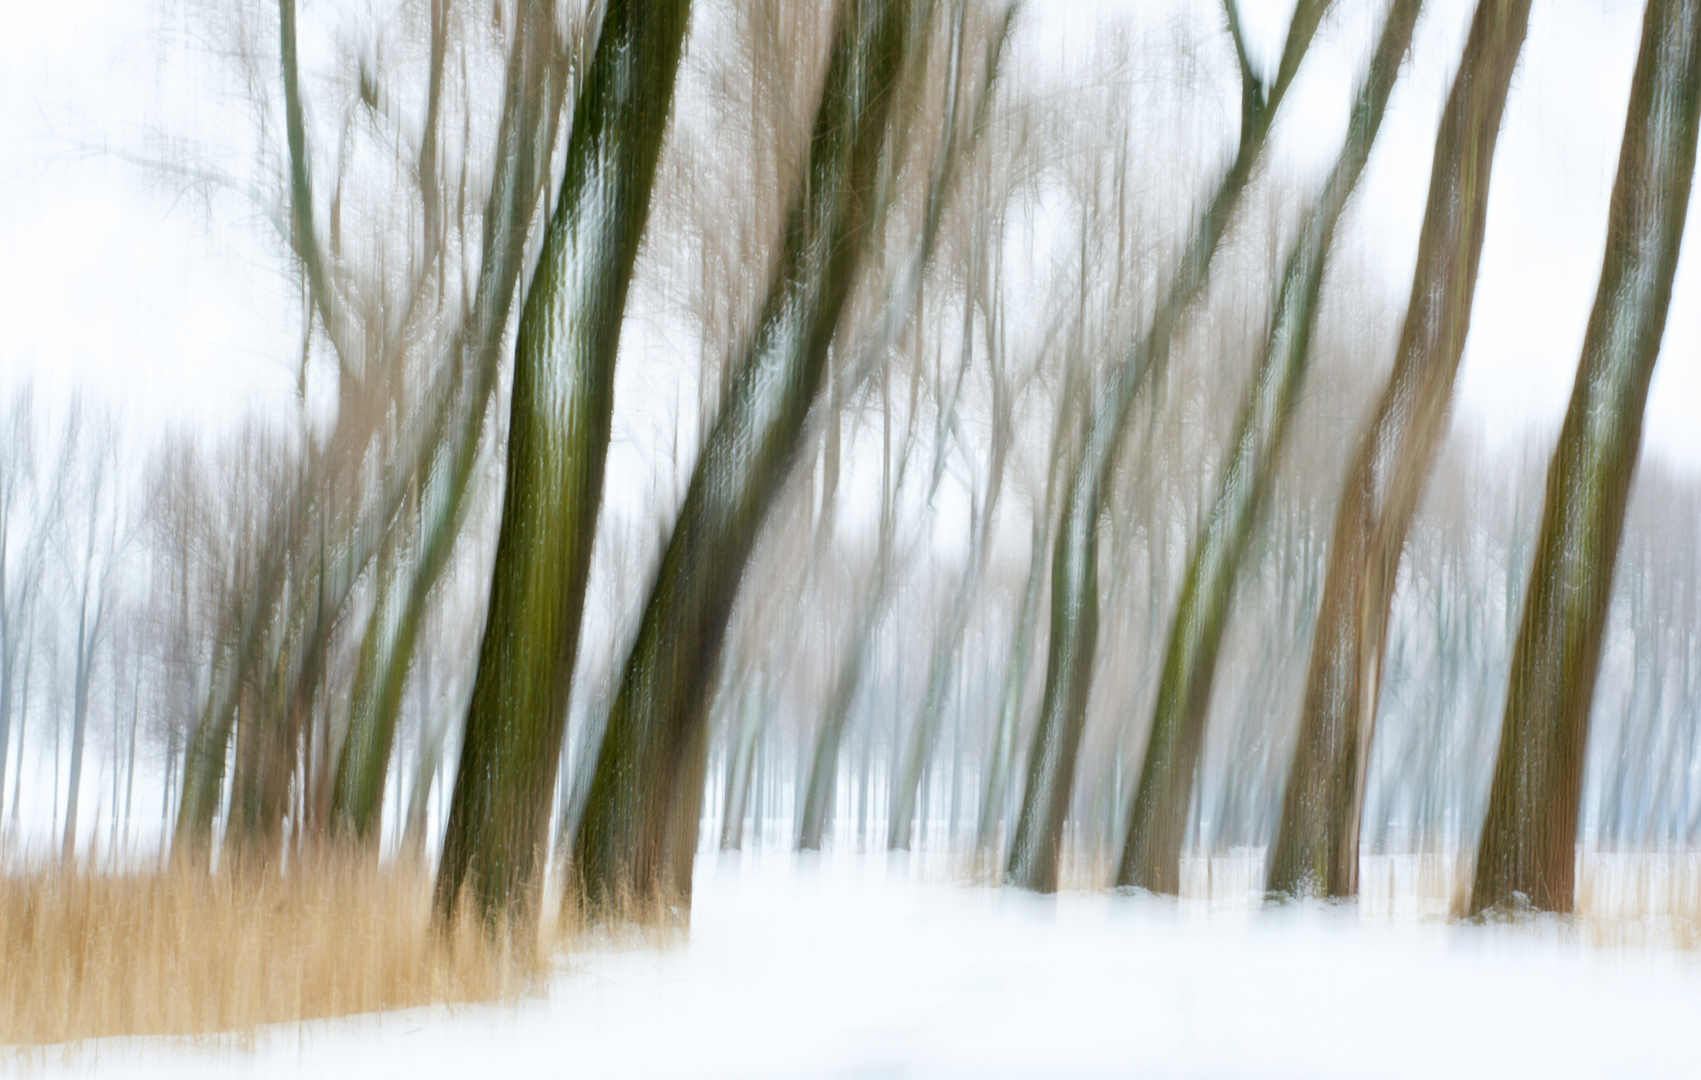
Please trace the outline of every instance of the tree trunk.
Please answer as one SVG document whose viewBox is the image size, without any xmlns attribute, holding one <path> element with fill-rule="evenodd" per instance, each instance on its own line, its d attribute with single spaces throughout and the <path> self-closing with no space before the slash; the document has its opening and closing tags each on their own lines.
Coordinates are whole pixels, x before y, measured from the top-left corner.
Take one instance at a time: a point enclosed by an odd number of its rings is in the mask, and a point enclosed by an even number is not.
<svg viewBox="0 0 1701 1080">
<path fill-rule="evenodd" d="M 573 857 L 571 898 L 607 915 L 626 903 L 642 909 L 666 899 L 688 899 L 703 788 L 708 704 L 736 590 L 763 520 L 787 474 L 821 383 L 830 346 L 856 271 L 869 219 L 876 206 L 876 182 L 889 108 L 912 28 L 909 0 L 844 0 L 838 14 L 831 58 L 811 137 L 806 183 L 790 205 L 779 264 L 749 350 L 698 461 L 644 611 L 606 729 Z"/>
<path fill-rule="evenodd" d="M 568 80 L 562 51 L 555 46 L 554 5 L 534 1 L 522 5 L 518 37 L 509 59 L 495 175 L 485 211 L 480 272 L 469 324 L 451 341 L 452 368 L 443 388 L 443 420 L 439 436 L 424 443 L 414 473 L 421 478 L 419 516 L 410 520 L 419 544 L 411 562 L 398 550 L 380 575 L 379 593 L 364 636 L 350 695 L 349 727 L 338 764 L 332 807 L 332 830 L 369 842 L 375 839 L 390 754 L 406 681 L 433 589 L 447 567 L 470 504 L 483 429 L 496 394 L 503 339 L 524 263 L 529 226 L 548 181 L 548 165 Z M 446 14 L 439 0 L 432 17 L 440 21 Z M 444 31 L 433 29 L 434 52 Z"/>
<path fill-rule="evenodd" d="M 1029 757 L 1028 776 L 1006 877 L 1009 884 L 1042 892 L 1055 891 L 1063 832 L 1072 792 L 1078 748 L 1084 728 L 1096 646 L 1098 613 L 1098 525 L 1108 506 L 1110 484 L 1119 446 L 1135 399 L 1152 371 L 1163 369 L 1184 314 L 1205 287 L 1210 262 L 1231 221 L 1265 143 L 1272 122 L 1327 6 L 1326 0 L 1298 0 L 1276 80 L 1269 92 L 1253 73 L 1244 47 L 1235 0 L 1224 0 L 1229 26 L 1240 65 L 1242 96 L 1241 130 L 1236 154 L 1193 231 L 1147 329 L 1112 372 L 1108 385 L 1088 415 L 1080 457 L 1066 486 L 1052 565 L 1051 628 L 1041 712 Z"/>
<path fill-rule="evenodd" d="M 1296 241 L 1275 300 L 1275 317 L 1203 535 L 1196 542 L 1173 623 L 1162 671 L 1154 714 L 1116 884 L 1172 894 L 1179 890 L 1179 860 L 1207 718 L 1217 656 L 1236 579 L 1286 437 L 1289 417 L 1306 375 L 1310 342 L 1326 262 L 1338 220 L 1367 161 L 1414 29 L 1422 0 L 1394 0 L 1354 108 L 1345 144 Z"/>
<path fill-rule="evenodd" d="M 61 854 L 62 863 L 71 864 L 75 851 L 81 781 L 87 734 L 90 688 L 95 649 L 104 616 L 105 599 L 103 595 L 96 600 L 95 610 L 91 613 L 89 609 L 90 584 L 85 581 L 80 607 L 76 647 L 72 742 L 66 813 Z M 93 560 L 92 542 L 88 561 Z M 84 571 L 92 574 L 92 566 Z"/>
<path fill-rule="evenodd" d="M 1520 899 L 1540 909 L 1567 912 L 1573 908 L 1577 832 L 1590 713 L 1630 483 L 1638 456 L 1644 407 L 1668 312 L 1695 166 L 1701 82 L 1701 0 L 1649 0 L 1609 218 L 1605 260 L 1569 409 L 1549 468 L 1542 525 L 1513 659 L 1498 760 L 1476 866 L 1469 911 L 1473 914 Z"/>
<path fill-rule="evenodd" d="M 541 861 L 564 726 L 609 437 L 614 369 L 625 301 L 647 213 L 689 14 L 688 0 L 641 3 L 617 0 L 609 6 L 575 112 L 560 192 L 521 316 L 509 423 L 506 491 L 489 609 L 456 778 L 436 893 L 438 911 L 449 912 L 465 889 L 486 918 L 508 911 L 530 895 Z"/>
<path fill-rule="evenodd" d="M 1413 287 L 1393 373 L 1348 474 L 1337 516 L 1296 748 L 1268 882 L 1272 893 L 1355 894 L 1364 780 L 1383 669 L 1388 616 L 1404 539 L 1444 429 L 1456 371 L 1468 329 L 1484 232 L 1492 162 L 1508 88 L 1526 34 L 1530 0 L 1480 0 L 1439 129 Z"/>
</svg>

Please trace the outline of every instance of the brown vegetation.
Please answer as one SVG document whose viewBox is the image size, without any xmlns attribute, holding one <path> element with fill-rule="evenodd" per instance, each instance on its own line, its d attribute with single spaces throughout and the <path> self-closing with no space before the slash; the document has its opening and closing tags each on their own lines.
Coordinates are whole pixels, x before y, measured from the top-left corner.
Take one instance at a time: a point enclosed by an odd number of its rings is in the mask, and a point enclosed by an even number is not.
<svg viewBox="0 0 1701 1080">
<path fill-rule="evenodd" d="M 289 867 L 285 872 L 207 872 L 180 866 L 129 872 L 80 871 L 51 867 L 6 871 L 0 881 L 0 1044 L 47 1044 L 116 1035 L 180 1035 L 249 1031 L 259 1025 L 442 1003 L 511 1000 L 533 991 L 566 939 L 555 925 L 519 937 L 481 931 L 476 923 L 459 921 L 446 928 L 432 924 L 430 875 L 410 862 L 376 866 L 371 859 L 321 858 Z"/>
</svg>

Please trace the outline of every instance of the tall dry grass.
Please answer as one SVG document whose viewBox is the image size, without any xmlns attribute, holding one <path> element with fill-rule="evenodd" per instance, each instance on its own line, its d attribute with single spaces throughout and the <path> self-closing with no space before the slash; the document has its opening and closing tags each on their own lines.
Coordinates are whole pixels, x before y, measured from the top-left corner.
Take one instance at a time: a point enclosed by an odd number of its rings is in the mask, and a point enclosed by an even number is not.
<svg viewBox="0 0 1701 1080">
<path fill-rule="evenodd" d="M 565 945 L 558 925 L 547 925 L 527 934 L 491 933 L 462 919 L 445 928 L 432 925 L 430 875 L 412 864 L 377 866 L 369 859 L 344 857 L 309 860 L 285 872 L 207 872 L 176 868 L 127 873 L 45 868 L 0 873 L 0 1044 L 46 1044 L 113 1035 L 181 1035 L 249 1031 L 259 1025 L 423 1005 L 513 999 L 539 986 L 550 959 Z"/>
</svg>

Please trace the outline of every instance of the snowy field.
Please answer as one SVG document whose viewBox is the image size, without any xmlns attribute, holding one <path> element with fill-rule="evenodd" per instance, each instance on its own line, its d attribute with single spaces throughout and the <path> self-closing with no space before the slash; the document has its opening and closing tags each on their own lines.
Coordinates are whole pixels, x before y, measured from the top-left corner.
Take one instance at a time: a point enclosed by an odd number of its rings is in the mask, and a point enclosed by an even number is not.
<svg viewBox="0 0 1701 1080">
<path fill-rule="evenodd" d="M 4 1059 L 4 1070 L 30 1076 L 171 1077 L 668 1077 L 758 1078 L 1111 1077 L 1193 1078 L 1696 1077 L 1701 1068 L 1701 954 L 1679 951 L 1580 945 L 1558 924 L 1506 928 L 1360 916 L 1351 908 L 1291 907 L 1271 912 L 1232 902 L 1177 901 L 1081 893 L 1050 899 L 949 882 L 943 866 L 912 867 L 880 855 L 805 863 L 777 855 L 729 860 L 701 859 L 690 940 L 660 947 L 580 950 L 553 979 L 547 997 L 516 1005 L 423 1010 L 271 1028 L 246 1041 L 109 1040 Z"/>
</svg>

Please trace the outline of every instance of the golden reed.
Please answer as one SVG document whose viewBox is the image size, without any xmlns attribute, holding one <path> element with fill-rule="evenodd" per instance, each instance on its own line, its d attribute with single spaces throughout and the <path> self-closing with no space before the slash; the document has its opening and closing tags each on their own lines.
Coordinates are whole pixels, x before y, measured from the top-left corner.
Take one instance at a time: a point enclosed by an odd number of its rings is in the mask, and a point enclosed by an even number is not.
<svg viewBox="0 0 1701 1080">
<path fill-rule="evenodd" d="M 430 873 L 412 863 L 376 866 L 370 858 L 326 855 L 280 871 L 208 872 L 178 867 L 132 872 L 65 870 L 52 866 L 0 874 L 0 1044 L 47 1044 L 114 1035 L 181 1035 L 249 1031 L 259 1025 L 433 1004 L 513 999 L 538 988 L 551 956 L 562 944 L 554 923 L 520 936 L 458 919 L 445 928 L 432 922 Z"/>
</svg>

